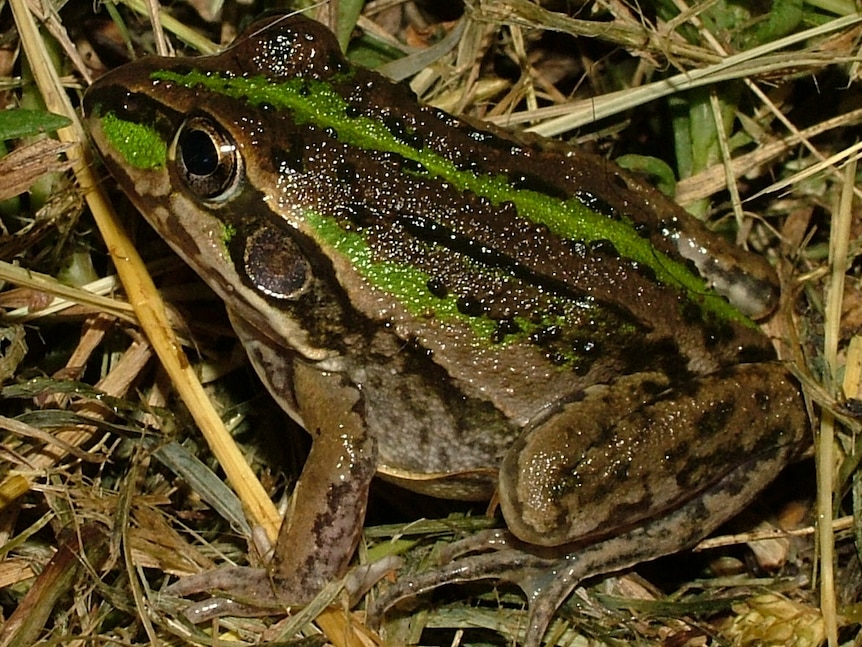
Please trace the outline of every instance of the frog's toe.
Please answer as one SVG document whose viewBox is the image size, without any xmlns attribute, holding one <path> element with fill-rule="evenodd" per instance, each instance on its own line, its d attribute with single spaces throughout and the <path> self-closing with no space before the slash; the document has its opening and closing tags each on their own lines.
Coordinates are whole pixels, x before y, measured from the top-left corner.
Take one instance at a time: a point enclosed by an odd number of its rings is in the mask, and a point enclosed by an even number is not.
<svg viewBox="0 0 862 647">
<path fill-rule="evenodd" d="M 182 615 L 193 624 L 200 624 L 223 616 L 246 617 L 252 617 L 262 615 L 268 615 L 272 613 L 271 609 L 264 610 L 258 607 L 242 603 L 229 598 L 213 597 L 191 604 L 183 610 Z"/>
<path fill-rule="evenodd" d="M 343 579 L 344 588 L 348 595 L 350 607 L 356 606 L 370 589 L 391 572 L 401 567 L 405 561 L 400 557 L 391 555 L 370 563 L 354 567 Z"/>
<path fill-rule="evenodd" d="M 235 590 L 238 584 L 242 588 L 245 582 L 252 581 L 257 584 L 264 569 L 257 569 L 242 567 L 225 567 L 217 569 L 183 577 L 165 588 L 165 593 L 182 597 L 198 593 L 215 590 Z"/>
</svg>

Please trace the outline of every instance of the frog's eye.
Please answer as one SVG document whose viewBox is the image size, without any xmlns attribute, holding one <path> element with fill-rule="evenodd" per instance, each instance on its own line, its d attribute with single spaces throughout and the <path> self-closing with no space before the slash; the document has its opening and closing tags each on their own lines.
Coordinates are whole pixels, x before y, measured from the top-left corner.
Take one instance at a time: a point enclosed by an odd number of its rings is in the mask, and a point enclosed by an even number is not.
<svg viewBox="0 0 862 647">
<path fill-rule="evenodd" d="M 192 117 L 184 122 L 177 132 L 174 142 L 174 155 L 177 171 L 180 177 L 194 194 L 203 199 L 215 201 L 224 201 L 231 198 L 241 174 L 242 160 L 235 142 L 227 133 L 210 119 L 205 117 Z"/>
</svg>

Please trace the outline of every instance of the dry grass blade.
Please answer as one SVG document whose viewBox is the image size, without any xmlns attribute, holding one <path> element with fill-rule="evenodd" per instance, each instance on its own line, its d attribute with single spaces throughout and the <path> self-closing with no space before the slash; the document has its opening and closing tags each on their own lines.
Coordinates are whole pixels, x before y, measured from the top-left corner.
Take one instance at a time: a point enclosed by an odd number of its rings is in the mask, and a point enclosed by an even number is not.
<svg viewBox="0 0 862 647">
<path fill-rule="evenodd" d="M 34 308 L 28 306 L 6 313 L 6 321 L 25 321 L 36 317 L 54 314 L 74 304 L 89 306 L 93 312 L 107 313 L 134 323 L 137 321 L 130 305 L 119 300 L 102 296 L 116 290 L 117 284 L 110 278 L 103 279 L 79 289 L 62 283 L 52 277 L 43 275 L 8 263 L 0 262 L 0 279 L 53 297 L 53 300 L 47 303 L 40 303 Z"/>
<path fill-rule="evenodd" d="M 57 173 L 67 171 L 70 164 L 58 157 L 69 150 L 69 146 L 50 139 L 37 141 L 17 149 L 11 153 L 0 159 L 0 174 L 4 179 L 4 183 L 0 190 L 0 200 L 5 200 L 25 192 L 38 178 L 47 173 Z"/>
<path fill-rule="evenodd" d="M 49 109 L 73 119 L 73 126 L 57 133 L 74 147 L 70 156 L 80 186 L 100 227 L 104 239 L 110 250 L 127 295 L 156 351 L 179 391 L 235 487 L 248 505 L 249 513 L 257 525 L 262 526 L 273 541 L 280 523 L 280 517 L 230 437 L 203 390 L 169 325 L 163 304 L 142 263 L 134 246 L 121 227 L 92 172 L 91 156 L 87 155 L 83 147 L 87 138 L 46 55 L 39 53 L 40 39 L 29 11 L 20 0 L 13 0 L 12 6 L 28 57 L 46 98 L 54 97 L 53 106 L 49 99 Z"/>
<path fill-rule="evenodd" d="M 0 647 L 30 647 L 35 644 L 50 616 L 54 613 L 57 602 L 72 589 L 83 570 L 82 560 L 86 560 L 94 569 L 98 569 L 108 555 L 108 543 L 104 533 L 104 529 L 97 525 L 83 527 L 66 542 L 62 545 L 45 569 L 41 572 L 25 598 L 0 630 Z"/>
</svg>

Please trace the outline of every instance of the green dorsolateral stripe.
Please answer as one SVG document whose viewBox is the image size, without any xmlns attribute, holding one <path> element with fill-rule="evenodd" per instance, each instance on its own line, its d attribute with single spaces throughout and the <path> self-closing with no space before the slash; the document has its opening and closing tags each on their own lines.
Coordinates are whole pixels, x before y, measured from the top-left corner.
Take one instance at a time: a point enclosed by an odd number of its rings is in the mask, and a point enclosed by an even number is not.
<svg viewBox="0 0 862 647">
<path fill-rule="evenodd" d="M 487 344 L 494 334 L 497 322 L 486 317 L 477 317 L 464 314 L 457 308 L 457 296 L 451 295 L 441 298 L 431 296 L 427 288 L 430 275 L 407 264 L 375 261 L 372 251 L 359 233 L 343 230 L 335 218 L 325 216 L 316 211 L 306 211 L 303 215 L 306 222 L 313 227 L 323 241 L 351 260 L 358 273 L 379 289 L 389 293 L 398 295 L 400 303 L 417 319 L 434 312 L 434 318 L 443 321 L 460 321 L 471 328 L 476 345 Z M 503 345 L 527 337 L 533 332 L 552 325 L 566 325 L 561 316 L 545 313 L 545 319 L 539 322 L 532 317 L 537 313 L 531 313 L 531 317 L 515 317 L 519 331 L 507 333 L 498 343 Z M 564 358 L 571 362 L 587 359 L 571 348 Z M 601 324 L 602 314 L 594 313 L 593 321 Z M 628 325 L 615 320 L 610 325 L 616 327 Z"/>
<path fill-rule="evenodd" d="M 610 240 L 621 255 L 651 268 L 661 283 L 678 286 L 692 302 L 697 303 L 720 319 L 741 321 L 749 325 L 754 325 L 723 298 L 709 290 L 702 279 L 688 270 L 686 266 L 657 251 L 648 241 L 640 237 L 629 224 L 593 211 L 576 199 L 560 200 L 535 191 L 513 188 L 503 176 L 480 175 L 462 170 L 430 148 L 416 149 L 395 137 L 379 120 L 361 116 L 355 117 L 348 116 L 348 104 L 328 83 L 313 79 L 298 78 L 276 83 L 263 76 L 251 78 L 212 74 L 195 71 L 183 74 L 164 70 L 151 74 L 153 80 L 170 81 L 189 88 L 201 87 L 211 92 L 246 101 L 252 105 L 266 104 L 291 113 L 296 123 L 334 129 L 341 142 L 362 149 L 393 152 L 422 165 L 432 177 L 441 178 L 460 190 L 466 190 L 488 198 L 495 204 L 509 201 L 516 205 L 519 216 L 545 225 L 559 235 L 574 240 Z"/>
<path fill-rule="evenodd" d="M 463 314 L 457 308 L 457 298 L 452 295 L 443 298 L 431 297 L 426 285 L 432 277 L 426 273 L 408 264 L 376 261 L 371 250 L 362 236 L 355 232 L 345 232 L 334 219 L 313 211 L 305 211 L 304 216 L 307 223 L 315 229 L 323 241 L 331 245 L 337 251 L 349 258 L 359 274 L 376 287 L 389 294 L 398 294 L 400 303 L 412 314 L 418 317 L 431 312 L 442 320 L 460 320 L 466 322 L 472 329 L 477 339 L 488 339 L 496 325 L 494 321 L 481 317 L 471 317 Z"/>
<path fill-rule="evenodd" d="M 106 137 L 114 149 L 118 151 L 129 165 L 142 169 L 160 168 L 165 166 L 167 154 L 167 145 L 155 130 L 145 125 L 120 119 L 114 113 L 110 112 L 101 117 L 101 127 Z"/>
</svg>

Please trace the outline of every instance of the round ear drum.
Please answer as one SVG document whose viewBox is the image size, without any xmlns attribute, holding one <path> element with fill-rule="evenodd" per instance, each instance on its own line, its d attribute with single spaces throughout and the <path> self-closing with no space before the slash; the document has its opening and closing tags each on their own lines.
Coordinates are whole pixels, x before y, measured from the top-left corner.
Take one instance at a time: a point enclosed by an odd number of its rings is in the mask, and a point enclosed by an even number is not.
<svg viewBox="0 0 862 647">
<path fill-rule="evenodd" d="M 244 271 L 251 285 L 267 297 L 279 299 L 297 299 L 308 290 L 313 276 L 306 257 L 293 239 L 275 227 L 261 226 L 245 238 L 242 254 L 242 258 Z"/>
</svg>

